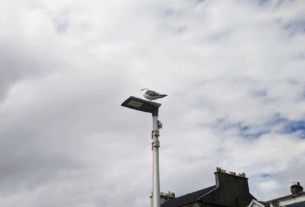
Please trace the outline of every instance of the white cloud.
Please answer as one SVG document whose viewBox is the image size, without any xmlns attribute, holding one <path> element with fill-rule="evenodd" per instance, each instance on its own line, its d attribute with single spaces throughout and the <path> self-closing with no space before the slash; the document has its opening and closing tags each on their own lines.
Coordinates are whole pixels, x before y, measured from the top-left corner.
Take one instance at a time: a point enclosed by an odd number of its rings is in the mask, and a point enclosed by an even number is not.
<svg viewBox="0 0 305 207">
<path fill-rule="evenodd" d="M 175 191 L 178 196 L 214 184 L 213 172 L 217 166 L 248 174 L 252 194 L 262 200 L 288 194 L 289 182 L 298 181 L 305 183 L 305 179 L 292 168 L 302 170 L 305 143 L 301 132 L 305 129 L 295 125 L 304 123 L 305 112 L 303 107 L 305 79 L 303 74 L 304 62 L 304 4 L 300 1 L 222 1 L 117 1 L 28 1 L 1 2 L 0 9 L 1 46 L 0 53 L 0 143 L 1 192 L 0 203 L 9 207 L 18 205 L 29 206 L 118 206 L 128 203 L 135 207 L 149 204 L 151 189 L 151 115 L 128 110 L 119 105 L 130 95 L 141 96 L 139 89 L 145 87 L 169 94 L 161 101 L 160 118 L 164 127 L 161 131 L 160 165 L 161 165 L 161 191 Z"/>
</svg>

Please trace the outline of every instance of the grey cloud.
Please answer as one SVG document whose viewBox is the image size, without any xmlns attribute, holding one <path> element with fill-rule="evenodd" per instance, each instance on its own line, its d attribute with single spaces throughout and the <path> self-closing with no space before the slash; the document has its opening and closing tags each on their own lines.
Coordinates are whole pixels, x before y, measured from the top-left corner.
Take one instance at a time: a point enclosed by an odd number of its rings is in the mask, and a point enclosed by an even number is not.
<svg viewBox="0 0 305 207">
<path fill-rule="evenodd" d="M 38 58 L 38 53 L 31 45 L 19 40 L 15 39 L 7 38 L 9 39 L 2 39 L 0 43 L 1 44 L 0 55 L 0 98 L 3 99 L 7 94 L 10 88 L 19 81 L 29 78 L 31 79 L 47 73 L 50 73 L 52 70 L 48 61 L 48 58 Z"/>
<path fill-rule="evenodd" d="M 20 9 L 23 18 L 16 18 L 17 26 L 12 22 L 13 28 L 19 28 L 15 35 L 2 40 L 0 81 L 2 101 L 0 107 L 0 170 L 0 187 L 2 194 L 0 201 L 9 207 L 21 203 L 26 206 L 119 206 L 128 203 L 135 207 L 149 205 L 149 196 L 151 192 L 151 141 L 152 119 L 150 114 L 139 113 L 119 106 L 130 95 L 141 97 L 140 88 L 146 87 L 169 94 L 167 98 L 161 101 L 160 118 L 164 126 L 161 131 L 160 141 L 161 191 L 174 191 L 179 195 L 214 184 L 213 170 L 218 166 L 247 173 L 251 180 L 251 192 L 259 198 L 269 191 L 261 191 L 261 186 L 266 183 L 271 187 L 280 181 L 281 175 L 285 183 L 290 173 L 286 166 L 293 166 L 292 160 L 303 155 L 304 141 L 293 133 L 279 133 L 286 126 L 297 126 L 292 121 L 300 121 L 305 112 L 302 101 L 294 101 L 304 90 L 303 72 L 292 57 L 300 53 L 300 39 L 292 36 L 293 42 L 282 35 L 281 23 L 273 20 L 287 17 L 284 12 L 275 12 L 285 7 L 274 7 L 271 11 L 265 2 L 265 9 L 255 3 L 230 1 L 204 1 L 200 3 L 194 1 L 156 2 L 122 2 L 72 1 L 59 2 L 41 0 L 38 8 L 48 13 L 40 19 L 32 18 L 30 6 Z M 291 64 L 286 71 L 287 60 Z M 265 173 L 273 176 L 260 176 Z"/>
<path fill-rule="evenodd" d="M 288 31 L 286 32 L 288 32 L 290 37 L 294 35 L 296 35 L 300 33 L 301 33 L 301 34 L 305 32 L 305 20 L 296 20 L 298 21 L 290 22 L 289 22 L 284 25 L 283 24 L 283 29 Z"/>
</svg>

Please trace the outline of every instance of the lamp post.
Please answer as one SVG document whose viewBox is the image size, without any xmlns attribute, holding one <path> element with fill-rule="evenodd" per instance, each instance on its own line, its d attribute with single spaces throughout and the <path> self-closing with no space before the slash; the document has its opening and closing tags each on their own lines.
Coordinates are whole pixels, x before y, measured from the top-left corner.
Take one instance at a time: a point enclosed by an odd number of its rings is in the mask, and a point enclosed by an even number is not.
<svg viewBox="0 0 305 207">
<path fill-rule="evenodd" d="M 138 98 L 131 96 L 122 103 L 121 106 L 144 112 L 151 113 L 153 117 L 152 143 L 153 159 L 153 163 L 152 188 L 153 192 L 152 199 L 152 207 L 160 207 L 160 188 L 159 167 L 159 150 L 160 144 L 158 139 L 159 135 L 158 124 L 158 110 L 161 105 L 160 103 L 159 103 L 148 101 Z"/>
</svg>

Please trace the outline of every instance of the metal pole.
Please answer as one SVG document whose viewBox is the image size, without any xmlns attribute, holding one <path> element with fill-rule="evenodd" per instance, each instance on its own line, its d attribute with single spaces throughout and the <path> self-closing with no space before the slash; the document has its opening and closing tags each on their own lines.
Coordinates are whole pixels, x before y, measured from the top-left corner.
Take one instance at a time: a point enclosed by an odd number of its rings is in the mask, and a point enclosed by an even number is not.
<svg viewBox="0 0 305 207">
<path fill-rule="evenodd" d="M 157 124 L 158 116 L 154 115 L 153 116 L 153 122 L 152 141 L 153 161 L 153 188 L 152 203 L 152 207 L 160 207 L 160 188 L 159 169 L 159 150 L 160 144 L 158 139 L 159 135 L 159 132 Z"/>
</svg>

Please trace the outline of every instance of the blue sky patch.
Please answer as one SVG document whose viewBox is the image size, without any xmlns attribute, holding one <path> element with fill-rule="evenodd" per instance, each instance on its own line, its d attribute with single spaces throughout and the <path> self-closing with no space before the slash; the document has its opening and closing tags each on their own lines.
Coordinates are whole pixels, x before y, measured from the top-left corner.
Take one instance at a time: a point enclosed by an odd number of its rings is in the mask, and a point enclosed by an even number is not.
<svg viewBox="0 0 305 207">
<path fill-rule="evenodd" d="M 213 127 L 219 130 L 219 131 L 236 130 L 239 136 L 250 139 L 256 139 L 265 134 L 269 132 L 269 130 L 265 129 L 260 128 L 262 127 L 252 126 L 242 122 L 232 123 L 231 124 L 228 120 L 222 119 L 218 119 L 213 125 Z"/>
<path fill-rule="evenodd" d="M 300 138 L 305 139 L 305 120 L 290 120 L 284 117 L 277 113 L 270 120 L 259 125 L 250 125 L 246 123 L 242 122 L 237 122 L 233 123 L 226 119 L 219 119 L 210 126 L 220 132 L 222 132 L 231 130 L 235 130 L 238 135 L 245 138 L 250 139 L 259 139 L 262 135 L 267 134 L 273 131 L 280 134 L 297 134 Z M 276 129 L 276 131 L 273 130 Z"/>
<path fill-rule="evenodd" d="M 305 137 L 305 120 L 289 120 L 289 119 L 284 117 L 279 114 L 275 114 L 272 120 L 269 124 L 274 126 L 276 125 L 280 125 L 281 127 L 281 128 L 279 132 L 280 133 L 288 134 L 299 133 L 300 138 L 304 139 Z"/>
<path fill-rule="evenodd" d="M 291 133 L 300 133 L 300 137 L 303 138 L 305 138 L 305 121 L 303 120 L 299 120 L 301 121 L 287 121 L 284 126 L 283 128 L 283 132 L 286 133 L 290 134 Z"/>
</svg>

